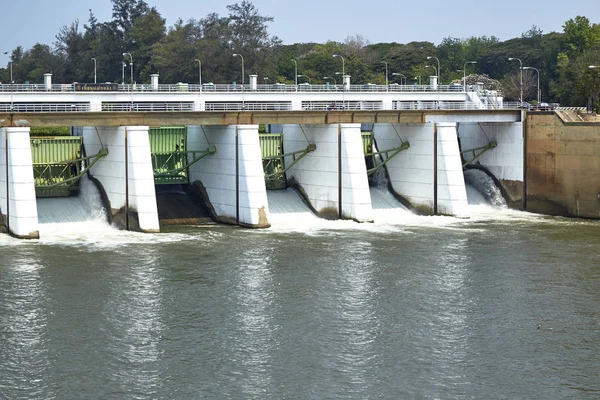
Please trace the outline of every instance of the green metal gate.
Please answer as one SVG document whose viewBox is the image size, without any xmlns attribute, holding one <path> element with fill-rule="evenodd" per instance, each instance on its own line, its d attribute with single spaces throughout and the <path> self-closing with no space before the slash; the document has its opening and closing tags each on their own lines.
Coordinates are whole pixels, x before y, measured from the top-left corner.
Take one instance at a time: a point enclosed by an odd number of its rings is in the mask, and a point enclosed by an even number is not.
<svg viewBox="0 0 600 400">
<path fill-rule="evenodd" d="M 402 151 L 406 150 L 411 147 L 408 142 L 404 142 L 400 137 L 401 145 L 397 147 L 389 149 L 373 152 L 374 145 L 373 132 L 363 131 L 361 133 L 363 144 L 363 148 L 367 166 L 367 175 L 371 175 L 381 168 Z"/>
<path fill-rule="evenodd" d="M 82 136 L 61 136 L 57 137 L 30 137 L 35 190 L 37 197 L 63 197 L 75 195 L 79 192 L 79 180 L 99 160 L 108 155 L 108 149 L 103 147 L 95 155 L 83 157 Z"/>
<path fill-rule="evenodd" d="M 187 137 L 187 127 L 183 126 L 174 126 L 170 127 L 150 127 L 149 132 L 152 164 L 155 178 L 155 184 L 184 184 L 188 183 L 187 167 L 187 153 L 186 149 Z"/>
<path fill-rule="evenodd" d="M 35 189 L 37 197 L 63 197 L 72 195 L 77 193 L 79 189 L 79 179 L 82 169 L 81 161 L 82 143 L 81 137 L 77 136 L 65 136 L 63 137 L 31 137 L 31 148 Z"/>
<path fill-rule="evenodd" d="M 266 133 L 262 134 L 259 134 L 261 151 L 263 162 L 263 168 L 265 175 L 266 188 L 269 190 L 274 189 L 282 189 L 286 187 L 286 181 L 284 159 L 283 154 L 283 134 L 279 133 Z"/>
</svg>

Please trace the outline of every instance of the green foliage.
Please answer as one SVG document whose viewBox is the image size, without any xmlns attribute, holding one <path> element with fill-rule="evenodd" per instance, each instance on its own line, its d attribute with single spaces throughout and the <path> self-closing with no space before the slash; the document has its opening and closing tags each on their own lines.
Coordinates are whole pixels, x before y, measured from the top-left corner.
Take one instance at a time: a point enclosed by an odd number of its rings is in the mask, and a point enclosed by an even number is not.
<svg viewBox="0 0 600 400">
<path fill-rule="evenodd" d="M 70 127 L 30 127 L 30 136 L 34 137 L 35 136 L 70 136 Z"/>
</svg>

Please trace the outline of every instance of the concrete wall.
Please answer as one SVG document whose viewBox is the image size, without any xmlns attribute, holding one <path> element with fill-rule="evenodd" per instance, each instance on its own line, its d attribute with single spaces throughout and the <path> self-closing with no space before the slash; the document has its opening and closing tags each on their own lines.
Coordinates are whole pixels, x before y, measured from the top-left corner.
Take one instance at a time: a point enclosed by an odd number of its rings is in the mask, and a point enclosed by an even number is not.
<svg viewBox="0 0 600 400">
<path fill-rule="evenodd" d="M 391 186 L 396 193 L 404 198 L 414 207 L 426 213 L 433 213 L 435 204 L 434 197 L 434 130 L 435 124 L 431 123 L 424 124 L 375 124 L 373 132 L 379 151 L 399 147 L 403 140 L 411 145 L 408 150 L 403 151 L 390 160 L 386 165 Z M 467 204 L 466 192 L 456 132 L 456 123 L 438 123 L 437 140 L 437 210 L 438 214 L 457 215 L 465 215 L 467 211 Z"/>
<path fill-rule="evenodd" d="M 8 127 L 0 129 L 0 224 L 9 228 L 8 233 L 16 237 L 32 239 L 39 238 L 37 206 L 34 183 L 29 128 L 25 127 Z M 8 161 L 6 149 L 8 143 Z"/>
<path fill-rule="evenodd" d="M 513 122 L 511 123 L 459 123 L 458 129 L 461 145 L 461 149 L 466 150 L 484 146 L 493 141 L 497 142 L 497 147 L 486 152 L 473 163 L 482 165 L 499 180 L 509 197 L 507 201 L 509 205 L 520 208 L 521 204 L 524 171 L 523 162 L 523 122 Z M 472 158 L 472 153 L 463 155 L 467 159 Z"/>
<path fill-rule="evenodd" d="M 553 113 L 530 114 L 526 121 L 527 144 L 526 207 L 528 211 L 548 214 L 600 219 L 600 123 L 565 123 Z"/>
<path fill-rule="evenodd" d="M 360 124 L 341 124 L 337 125 L 283 125 L 284 152 L 288 153 L 305 149 L 310 144 L 316 144 L 316 149 L 288 170 L 287 175 L 288 181 L 293 180 L 299 184 L 306 195 L 312 207 L 322 216 L 329 218 L 339 218 L 340 184 L 340 168 L 339 161 L 341 160 L 341 185 L 342 218 L 353 219 L 362 222 L 373 221 L 369 187 L 361 135 Z M 293 158 L 289 157 L 285 161 L 287 166 L 291 164 Z"/>
<path fill-rule="evenodd" d="M 206 190 L 210 202 L 221 222 L 234 223 L 244 226 L 261 228 L 269 226 L 268 219 L 268 203 L 266 191 L 258 131 L 258 125 L 240 125 L 236 126 L 188 126 L 188 151 L 195 150 L 205 150 L 211 145 L 216 147 L 216 153 L 206 157 L 190 167 L 190 182 L 200 181 Z M 239 147 L 236 155 L 236 134 Z M 236 174 L 239 180 L 236 185 Z M 236 168 L 236 157 L 238 161 Z"/>
<path fill-rule="evenodd" d="M 82 133 L 84 145 L 88 156 L 98 153 L 102 145 L 108 148 L 109 154 L 93 166 L 90 172 L 101 184 L 110 204 L 110 208 L 115 224 L 127 229 L 127 222 L 124 214 L 128 199 L 129 215 L 129 229 L 145 232 L 159 232 L 159 225 L 149 139 L 147 126 L 114 127 L 85 127 Z M 127 154 L 128 168 L 126 181 L 125 160 L 125 138 L 127 134 Z"/>
</svg>

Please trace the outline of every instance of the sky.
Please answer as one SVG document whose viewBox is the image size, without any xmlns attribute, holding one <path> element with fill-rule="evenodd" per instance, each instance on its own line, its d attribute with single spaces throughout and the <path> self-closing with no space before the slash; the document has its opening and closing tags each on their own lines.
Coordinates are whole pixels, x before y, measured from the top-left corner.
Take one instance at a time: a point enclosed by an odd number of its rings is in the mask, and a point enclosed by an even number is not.
<svg viewBox="0 0 600 400">
<path fill-rule="evenodd" d="M 251 0 L 261 14 L 275 18 L 269 26 L 269 33 L 278 37 L 286 44 L 309 42 L 323 43 L 329 40 L 343 42 L 348 36 L 361 35 L 370 43 L 390 42 L 407 43 L 413 41 L 428 41 L 438 45 L 445 37 L 464 38 L 475 36 L 495 36 L 502 41 L 518 37 L 535 25 L 545 33 L 562 31 L 564 22 L 578 15 L 586 16 L 592 23 L 600 23 L 600 8 L 598 0 L 580 0 L 573 2 L 553 0 L 454 1 L 444 0 L 432 0 L 422 3 L 417 1 L 389 0 L 360 1 L 355 0 Z M 19 1 L 1 0 L 5 17 L 0 24 L 0 64 L 8 63 L 8 56 L 1 54 L 22 45 L 26 51 L 36 43 L 52 45 L 61 27 L 79 20 L 81 30 L 88 20 L 90 8 L 100 22 L 111 20 L 112 6 L 111 0 L 23 0 Z M 155 6 L 170 27 L 178 19 L 200 19 L 213 12 L 223 16 L 228 14 L 226 6 L 242 0 L 145 0 L 151 6 Z"/>
</svg>

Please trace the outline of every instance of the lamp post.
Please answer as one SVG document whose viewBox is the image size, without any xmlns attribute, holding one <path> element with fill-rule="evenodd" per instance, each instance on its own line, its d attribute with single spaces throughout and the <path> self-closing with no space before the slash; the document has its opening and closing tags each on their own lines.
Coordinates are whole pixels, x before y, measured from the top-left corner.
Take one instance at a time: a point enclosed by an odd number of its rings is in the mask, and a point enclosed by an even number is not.
<svg viewBox="0 0 600 400">
<path fill-rule="evenodd" d="M 438 78 L 438 87 L 439 85 L 439 79 L 438 70 L 435 66 L 429 65 L 425 65 L 425 68 L 430 68 L 430 67 L 434 69 L 436 74 L 435 76 Z"/>
<path fill-rule="evenodd" d="M 311 80 L 309 76 L 305 75 L 297 75 L 297 79 L 299 77 L 303 77 L 307 79 L 310 85 L 311 81 Z"/>
<path fill-rule="evenodd" d="M 421 76 L 417 76 L 413 79 L 417 80 L 418 78 L 419 85 L 420 87 L 422 83 L 421 82 Z"/>
<path fill-rule="evenodd" d="M 201 65 L 201 60 L 197 59 L 193 60 L 197 62 L 198 62 L 198 69 L 199 79 L 200 91 L 202 87 L 202 82 Z"/>
<path fill-rule="evenodd" d="M 14 84 L 13 75 L 13 60 L 12 53 L 9 57 L 10 65 L 10 78 L 11 84 Z M 8 51 L 7 51 L 2 54 L 8 55 Z"/>
<path fill-rule="evenodd" d="M 386 61 L 382 61 L 383 64 L 385 64 L 385 71 L 386 87 L 386 91 L 390 90 L 389 89 L 388 69 L 388 63 Z"/>
<path fill-rule="evenodd" d="M 400 73 L 392 73 L 392 76 L 400 76 L 401 81 L 401 85 L 403 84 L 402 82 L 402 78 L 404 78 L 404 84 L 406 84 L 406 79 L 407 79 L 405 75 Z"/>
<path fill-rule="evenodd" d="M 594 108 L 595 93 L 595 75 L 596 74 L 592 75 L 592 112 Z M 588 68 L 591 70 L 596 68 L 600 69 L 600 65 L 590 65 Z"/>
<path fill-rule="evenodd" d="M 440 72 L 441 74 L 440 66 L 440 62 L 438 58 L 437 57 L 429 56 L 426 58 L 429 60 L 434 59 L 436 60 L 438 65 L 437 70 L 437 74 L 436 72 L 438 83 L 438 85 L 441 85 Z"/>
<path fill-rule="evenodd" d="M 128 55 L 130 58 L 130 82 L 133 86 L 133 59 L 131 54 L 129 53 L 123 53 L 123 57 L 124 56 Z"/>
<path fill-rule="evenodd" d="M 337 82 L 335 78 L 333 77 L 326 76 L 322 78 L 325 80 L 331 79 L 334 80 L 334 85 L 337 85 Z"/>
<path fill-rule="evenodd" d="M 97 81 L 97 63 L 96 58 L 90 58 L 93 60 L 94 64 L 94 82 L 96 85 Z"/>
<path fill-rule="evenodd" d="M 232 55 L 235 57 L 240 57 L 241 61 L 241 65 L 242 83 L 242 90 L 244 86 L 244 59 L 242 55 L 236 53 Z"/>
<path fill-rule="evenodd" d="M 522 62 L 519 58 L 515 58 L 511 57 L 507 59 L 510 61 L 516 60 L 519 61 L 520 67 L 520 107 L 522 106 L 523 100 L 523 71 Z"/>
<path fill-rule="evenodd" d="M 343 56 L 336 54 L 334 54 L 333 57 L 336 58 L 341 58 L 342 60 L 342 76 L 345 76 L 345 60 Z"/>
<path fill-rule="evenodd" d="M 123 86 L 125 83 L 124 72 L 125 70 L 126 64 L 123 60 L 122 62 L 122 82 Z"/>
<path fill-rule="evenodd" d="M 464 92 L 466 92 L 466 70 L 467 64 L 475 64 L 478 62 L 474 61 L 466 61 L 463 68 L 463 84 Z"/>
<path fill-rule="evenodd" d="M 298 73 L 297 60 L 295 59 L 291 59 L 290 61 L 294 62 L 295 66 L 295 72 L 294 77 L 295 75 L 295 82 L 296 88 L 297 90 L 298 80 L 297 82 Z"/>
<path fill-rule="evenodd" d="M 537 73 L 537 98 L 538 108 L 539 108 L 541 101 L 540 81 L 540 72 L 537 68 L 533 67 L 529 67 L 525 66 L 527 67 L 523 67 L 523 70 L 535 70 Z"/>
</svg>

